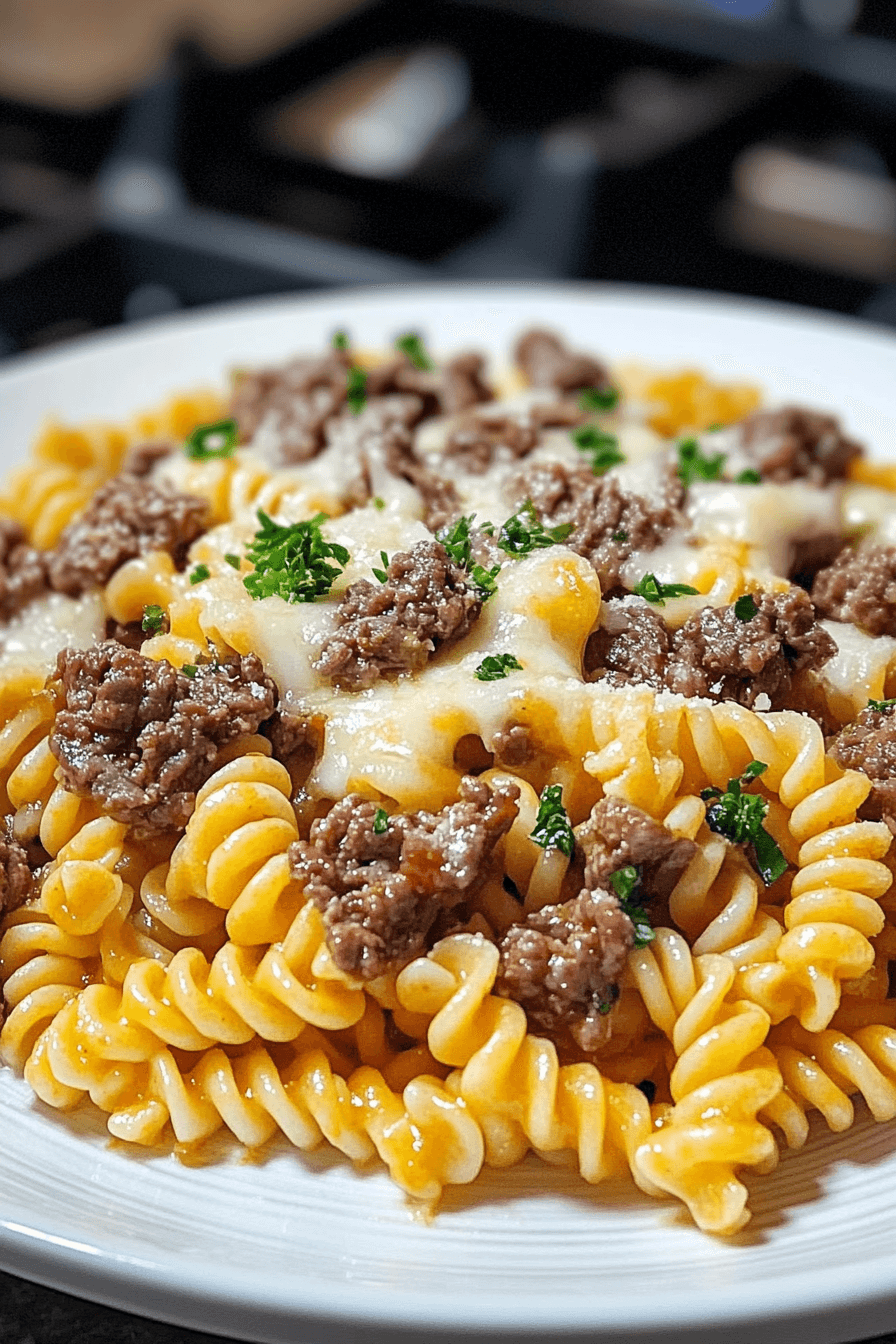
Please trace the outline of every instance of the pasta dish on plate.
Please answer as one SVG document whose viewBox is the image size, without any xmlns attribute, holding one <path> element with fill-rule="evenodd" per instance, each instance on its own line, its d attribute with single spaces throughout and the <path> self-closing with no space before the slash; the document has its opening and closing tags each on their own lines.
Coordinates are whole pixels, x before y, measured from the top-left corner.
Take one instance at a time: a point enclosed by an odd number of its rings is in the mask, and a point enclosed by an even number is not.
<svg viewBox="0 0 896 1344">
<path fill-rule="evenodd" d="M 813 1110 L 836 1132 L 851 1126 L 858 1097 L 879 1121 L 896 1118 L 896 905 L 892 840 L 896 825 L 896 469 L 872 464 L 836 417 L 805 406 L 762 407 L 754 386 L 605 363 L 536 328 L 522 335 L 504 372 L 473 352 L 440 359 L 412 332 L 388 354 L 357 351 L 343 331 L 323 353 L 233 374 L 231 393 L 182 395 L 122 426 L 49 424 L 0 498 L 0 969 L 5 1007 L 0 1055 L 49 1107 L 98 1107 L 117 1140 L 193 1153 L 222 1129 L 253 1150 L 280 1133 L 302 1150 L 327 1142 L 357 1164 L 379 1159 L 407 1194 L 433 1205 L 443 1188 L 534 1153 L 576 1167 L 588 1183 L 627 1173 L 644 1193 L 681 1200 L 704 1231 L 733 1234 L 749 1219 L 743 1170 L 771 1171 L 783 1149 L 805 1144 Z"/>
</svg>

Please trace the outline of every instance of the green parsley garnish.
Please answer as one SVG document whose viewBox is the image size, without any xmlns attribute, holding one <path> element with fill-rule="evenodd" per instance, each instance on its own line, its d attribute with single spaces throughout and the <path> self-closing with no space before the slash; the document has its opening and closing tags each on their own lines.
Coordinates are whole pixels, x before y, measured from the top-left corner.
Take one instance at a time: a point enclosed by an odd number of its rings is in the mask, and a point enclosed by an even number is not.
<svg viewBox="0 0 896 1344">
<path fill-rule="evenodd" d="M 154 604 L 145 605 L 141 626 L 143 632 L 153 635 L 159 634 L 166 618 L 162 607 Z"/>
<path fill-rule="evenodd" d="M 332 346 L 335 350 L 344 351 L 348 349 L 349 345 L 349 341 L 347 333 L 343 330 L 338 330 L 333 334 L 332 341 Z"/>
<path fill-rule="evenodd" d="M 619 543 L 625 543 L 628 539 L 628 533 L 624 530 L 619 530 L 611 535 L 612 540 Z"/>
<path fill-rule="evenodd" d="M 189 577 L 191 585 L 195 585 L 209 578 L 210 576 L 210 571 L 208 566 L 204 564 L 198 564 L 190 573 Z"/>
<path fill-rule="evenodd" d="M 868 699 L 867 708 L 881 712 L 887 712 L 896 706 L 896 698 L 882 700 Z"/>
<path fill-rule="evenodd" d="M 739 778 L 729 779 L 727 790 L 723 793 L 719 788 L 707 788 L 700 793 L 704 801 L 713 800 L 707 808 L 706 820 L 710 830 L 723 835 L 734 843 L 752 843 L 758 870 L 766 886 L 770 885 L 787 870 L 787 862 L 776 841 L 765 829 L 763 822 L 768 810 L 768 802 L 759 795 L 744 794 L 743 790 L 769 768 L 765 763 L 753 759 Z"/>
<path fill-rule="evenodd" d="M 611 411 L 616 407 L 620 399 L 620 391 L 614 387 L 588 388 L 582 390 L 579 395 L 579 406 L 586 411 Z"/>
<path fill-rule="evenodd" d="M 735 478 L 735 483 L 742 484 L 760 484 L 762 479 L 760 474 L 756 469 L 748 468 L 739 473 Z"/>
<path fill-rule="evenodd" d="M 190 664 L 186 664 L 181 667 L 181 672 L 191 680 L 195 678 L 198 669 L 196 665 Z"/>
<path fill-rule="evenodd" d="M 388 578 L 387 571 L 389 563 L 389 559 L 387 553 L 381 549 L 380 556 L 382 562 L 383 568 L 372 567 L 372 572 L 381 584 L 385 584 Z"/>
<path fill-rule="evenodd" d="M 389 820 L 389 816 L 385 809 L 380 807 L 376 809 L 373 821 L 373 833 L 379 836 L 387 832 Z"/>
<path fill-rule="evenodd" d="M 257 516 L 261 525 L 247 551 L 247 557 L 254 566 L 254 571 L 244 577 L 243 584 L 255 600 L 277 595 L 289 602 L 313 602 L 317 597 L 326 595 L 351 557 L 346 547 L 326 541 L 321 532 L 320 523 L 328 517 L 325 513 L 319 513 L 312 519 L 289 525 L 277 525 L 263 510 L 258 510 Z"/>
<path fill-rule="evenodd" d="M 233 419 L 227 419 L 215 423 L 197 426 L 187 438 L 185 444 L 185 453 L 188 458 L 194 460 L 213 460 L 231 457 L 237 446 L 238 434 L 237 422 Z"/>
<path fill-rule="evenodd" d="M 746 623 L 753 619 L 756 615 L 759 609 L 752 595 L 747 594 L 738 599 L 734 605 L 735 616 L 742 622 Z"/>
<path fill-rule="evenodd" d="M 224 558 L 225 562 L 234 569 L 238 571 L 241 567 L 241 560 L 238 554 L 232 553 L 225 553 Z"/>
<path fill-rule="evenodd" d="M 573 524 L 567 522 L 546 530 L 541 522 L 531 501 L 527 499 L 517 512 L 504 522 L 497 539 L 497 544 L 506 554 L 516 557 L 526 555 L 537 549 L 542 549 L 564 541 L 573 530 Z"/>
<path fill-rule="evenodd" d="M 416 369 L 422 371 L 433 371 L 436 366 L 426 350 L 421 337 L 414 333 L 406 333 L 396 339 L 395 345 L 398 350 L 404 353 Z"/>
<path fill-rule="evenodd" d="M 721 476 L 726 459 L 725 454 L 706 455 L 702 453 L 696 439 L 682 440 L 678 447 L 678 476 L 688 487 L 697 480 L 708 481 L 718 480 Z"/>
<path fill-rule="evenodd" d="M 605 432 L 592 425 L 584 425 L 572 431 L 571 438 L 579 450 L 590 455 L 593 475 L 602 476 L 612 467 L 626 461 L 624 455 L 620 452 L 616 436 Z"/>
<path fill-rule="evenodd" d="M 470 528 L 476 515 L 463 516 L 449 528 L 445 527 L 437 533 L 437 537 L 454 563 L 468 570 L 482 600 L 487 600 L 496 590 L 495 577 L 500 570 L 500 565 L 496 565 L 488 570 L 473 561 Z M 486 530 L 492 525 L 484 524 L 482 530 Z"/>
<path fill-rule="evenodd" d="M 484 682 L 504 679 L 510 670 L 522 670 L 522 664 L 511 654 L 500 654 L 485 657 L 476 669 L 474 674 L 477 679 Z"/>
<path fill-rule="evenodd" d="M 376 509 L 381 511 L 385 509 L 386 503 L 384 499 L 379 496 L 374 496 L 372 502 Z"/>
<path fill-rule="evenodd" d="M 667 584 L 658 580 L 654 574 L 646 573 L 633 590 L 635 594 L 639 595 L 652 604 L 664 606 L 666 598 L 673 598 L 684 595 L 694 595 L 699 591 L 690 585 L 673 583 Z"/>
<path fill-rule="evenodd" d="M 655 934 L 650 922 L 648 913 L 638 901 L 637 896 L 640 886 L 641 876 L 638 868 L 633 865 L 627 865 L 609 875 L 609 881 L 625 914 L 629 917 L 634 927 L 634 947 L 639 948 L 644 947 L 654 940 Z"/>
<path fill-rule="evenodd" d="M 350 366 L 347 371 L 347 402 L 353 414 L 360 414 L 366 403 L 366 395 L 367 373 L 362 369 L 356 366 Z"/>
<path fill-rule="evenodd" d="M 546 850 L 552 848 L 558 849 L 568 857 L 572 857 L 575 846 L 575 839 L 569 819 L 562 803 L 562 789 L 560 785 L 550 785 L 543 790 L 534 828 L 530 838 L 540 847 Z"/>
</svg>

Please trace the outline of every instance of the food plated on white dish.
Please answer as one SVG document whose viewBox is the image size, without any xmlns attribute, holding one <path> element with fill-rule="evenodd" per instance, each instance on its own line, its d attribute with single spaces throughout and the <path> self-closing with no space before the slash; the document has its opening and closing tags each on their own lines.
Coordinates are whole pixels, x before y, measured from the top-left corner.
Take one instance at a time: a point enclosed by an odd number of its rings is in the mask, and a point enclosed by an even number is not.
<svg viewBox="0 0 896 1344">
<path fill-rule="evenodd" d="M 802 1321 L 839 1336 L 831 1285 L 811 1259 L 861 1185 L 864 1217 L 840 1254 L 839 1294 L 861 1299 L 868 1322 L 890 1292 L 887 1267 L 866 1249 L 885 1240 L 888 1127 L 865 1121 L 895 1114 L 893 1001 L 889 995 L 890 781 L 893 470 L 886 463 L 893 342 L 859 328 L 777 310 L 668 296 L 496 288 L 329 298 L 192 319 L 20 365 L 6 376 L 13 432 L 30 436 L 40 409 L 58 414 L 7 488 L 4 686 L 7 905 L 0 948 L 6 1004 L 0 1101 L 47 1171 L 69 1172 L 64 1214 L 52 1179 L 25 1180 L 5 1241 L 10 1266 L 68 1287 L 73 1264 L 92 1264 L 91 1294 L 189 1323 L 276 1338 L 287 1315 L 369 1322 L 619 1332 Z M 208 1227 L 232 1223 L 234 1275 L 206 1290 Z M 153 1232 L 153 1216 L 190 1232 L 191 1266 Z M 262 1266 L 287 1263 L 304 1236 L 301 1274 L 286 1286 Z M 656 1269 L 645 1295 L 622 1290 L 645 1252 Z M 696 1256 L 706 1281 L 672 1291 L 677 1270 Z M 94 1182 L 104 1182 L 107 1216 L 88 1237 Z M 460 1307 L 449 1289 L 452 1272 L 475 1285 Z M 371 1172 L 382 1162 L 406 1198 Z M 413 1287 L 388 1286 L 411 1263 Z"/>
</svg>

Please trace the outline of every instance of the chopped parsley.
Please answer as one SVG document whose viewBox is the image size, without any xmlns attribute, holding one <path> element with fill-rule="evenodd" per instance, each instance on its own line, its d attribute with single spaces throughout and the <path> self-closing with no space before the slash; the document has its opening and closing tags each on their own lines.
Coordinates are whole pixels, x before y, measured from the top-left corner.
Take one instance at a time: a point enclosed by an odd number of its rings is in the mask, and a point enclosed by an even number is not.
<svg viewBox="0 0 896 1344">
<path fill-rule="evenodd" d="M 577 448 L 590 457 L 593 475 L 600 476 L 604 474 L 612 467 L 627 460 L 619 449 L 617 437 L 605 432 L 592 425 L 584 425 L 572 431 L 571 437 Z"/>
<path fill-rule="evenodd" d="M 444 547 L 449 556 L 456 564 L 469 572 L 483 602 L 496 591 L 495 577 L 500 570 L 500 565 L 496 565 L 488 570 L 473 561 L 470 530 L 475 514 L 459 518 L 450 528 L 446 527 L 437 532 L 437 539 Z M 482 530 L 486 530 L 492 525 L 484 524 Z"/>
<path fill-rule="evenodd" d="M 709 803 L 706 814 L 706 821 L 710 829 L 735 843 L 748 843 L 752 845 L 757 868 L 766 886 L 770 885 L 787 870 L 787 862 L 777 843 L 763 825 L 768 809 L 768 802 L 759 795 L 743 793 L 744 789 L 767 770 L 767 764 L 753 759 L 739 778 L 729 779 L 727 790 L 723 792 L 717 788 L 709 788 L 701 791 L 701 798 Z"/>
<path fill-rule="evenodd" d="M 618 543 L 623 543 L 628 541 L 628 535 L 627 531 L 620 529 L 619 531 L 615 532 L 611 535 L 611 540 L 612 540 Z"/>
<path fill-rule="evenodd" d="M 236 553 L 225 553 L 224 558 L 225 562 L 231 567 L 236 570 L 239 571 L 241 567 L 241 558 Z"/>
<path fill-rule="evenodd" d="M 277 595 L 289 602 L 313 602 L 317 597 L 326 595 L 350 558 L 350 553 L 345 547 L 327 541 L 321 533 L 320 524 L 328 516 L 321 512 L 312 519 L 289 525 L 276 524 L 263 510 L 258 510 L 257 516 L 261 526 L 247 550 L 247 557 L 254 567 L 253 572 L 244 577 L 243 584 L 255 600 Z"/>
<path fill-rule="evenodd" d="M 227 419 L 214 423 L 197 426 L 187 438 L 185 444 L 185 453 L 188 459 L 205 461 L 231 457 L 237 446 L 238 436 L 238 428 L 235 419 Z"/>
<path fill-rule="evenodd" d="M 760 474 L 756 469 L 748 468 L 739 473 L 735 478 L 735 483 L 742 484 L 760 484 L 762 479 Z"/>
<path fill-rule="evenodd" d="M 756 615 L 759 609 L 752 595 L 747 594 L 738 599 L 734 604 L 734 612 L 738 620 L 745 623 L 753 619 Z"/>
<path fill-rule="evenodd" d="M 189 577 L 191 585 L 195 585 L 209 578 L 210 574 L 209 567 L 205 564 L 198 564 L 190 573 Z"/>
<path fill-rule="evenodd" d="M 385 584 L 388 578 L 387 571 L 389 563 L 389 559 L 387 553 L 382 549 L 380 553 L 380 558 L 382 562 L 383 568 L 372 567 L 372 572 L 381 584 Z"/>
<path fill-rule="evenodd" d="M 673 583 L 667 584 L 659 581 L 653 573 L 646 573 L 633 590 L 635 594 L 640 596 L 652 604 L 664 606 L 666 598 L 674 598 L 680 596 L 697 594 L 698 590 L 690 585 Z"/>
<path fill-rule="evenodd" d="M 347 402 L 352 413 L 357 415 L 363 410 L 366 403 L 366 395 L 367 373 L 359 367 L 353 365 L 347 369 Z"/>
<path fill-rule="evenodd" d="M 611 411 L 617 406 L 620 399 L 620 393 L 618 389 L 612 386 L 603 388 L 587 388 L 582 390 L 579 395 L 579 406 L 586 411 Z"/>
<path fill-rule="evenodd" d="M 378 807 L 375 812 L 372 827 L 374 834 L 379 835 L 385 834 L 388 828 L 389 816 L 385 809 Z"/>
<path fill-rule="evenodd" d="M 335 350 L 344 351 L 348 349 L 349 345 L 349 339 L 347 333 L 343 330 L 338 330 L 333 334 L 332 341 L 332 346 Z"/>
<path fill-rule="evenodd" d="M 379 496 L 374 496 L 372 502 L 376 509 L 381 511 L 385 509 L 386 503 L 384 499 Z"/>
<path fill-rule="evenodd" d="M 197 665 L 191 664 L 185 664 L 180 668 L 181 672 L 191 680 L 195 678 L 198 670 Z"/>
<path fill-rule="evenodd" d="M 639 869 L 633 865 L 627 865 L 610 874 L 609 880 L 623 910 L 632 922 L 634 929 L 634 947 L 639 948 L 644 947 L 654 940 L 655 934 L 650 922 L 648 913 L 638 899 L 641 879 Z"/>
<path fill-rule="evenodd" d="M 522 664 L 511 654 L 499 654 L 485 657 L 476 669 L 474 674 L 477 679 L 484 682 L 504 679 L 511 670 L 522 670 Z"/>
<path fill-rule="evenodd" d="M 538 846 L 546 850 L 554 848 L 559 850 L 568 857 L 572 857 L 575 846 L 575 839 L 569 819 L 562 803 L 562 789 L 560 785 L 548 785 L 542 792 L 534 830 L 530 837 Z"/>
<path fill-rule="evenodd" d="M 896 704 L 896 698 L 882 700 L 868 699 L 867 708 L 881 712 L 889 712 Z"/>
<path fill-rule="evenodd" d="M 684 439 L 678 446 L 678 475 L 685 485 L 689 486 L 698 480 L 707 481 L 717 480 L 721 477 L 726 459 L 725 453 L 709 455 L 703 454 L 696 439 Z"/>
<path fill-rule="evenodd" d="M 543 549 L 564 541 L 573 530 L 573 524 L 567 523 L 546 529 L 541 522 L 531 501 L 527 499 L 517 512 L 505 521 L 497 538 L 497 544 L 506 554 L 516 557 L 526 555 L 537 549 Z"/>
<path fill-rule="evenodd" d="M 436 366 L 426 350 L 421 337 L 414 333 L 406 333 L 396 339 L 395 345 L 398 350 L 405 354 L 416 369 L 420 371 L 433 371 Z"/>
<path fill-rule="evenodd" d="M 156 635 L 160 633 L 166 618 L 166 614 L 161 606 L 153 604 L 145 605 L 141 626 L 143 632 L 152 635 Z"/>
</svg>

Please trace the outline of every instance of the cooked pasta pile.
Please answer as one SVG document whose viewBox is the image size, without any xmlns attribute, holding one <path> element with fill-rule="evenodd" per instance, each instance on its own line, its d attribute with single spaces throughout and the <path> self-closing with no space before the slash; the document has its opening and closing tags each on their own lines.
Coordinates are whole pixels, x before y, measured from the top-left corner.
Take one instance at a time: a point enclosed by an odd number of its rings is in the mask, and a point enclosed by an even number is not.
<svg viewBox="0 0 896 1344">
<path fill-rule="evenodd" d="M 378 1157 L 405 1192 L 423 1201 L 527 1154 L 574 1160 L 589 1183 L 628 1173 L 644 1193 L 681 1199 L 703 1230 L 734 1234 L 749 1218 L 743 1170 L 771 1171 L 782 1148 L 803 1146 L 813 1110 L 836 1132 L 851 1126 L 858 1097 L 879 1121 L 896 1117 L 896 939 L 892 836 L 896 821 L 896 485 L 827 414 L 796 407 L 761 410 L 752 386 L 609 367 L 537 330 L 518 341 L 513 371 L 498 378 L 476 354 L 439 362 L 413 333 L 388 357 L 356 352 L 342 332 L 323 354 L 236 376 L 229 396 L 187 395 L 125 427 L 49 425 L 0 498 L 0 967 L 5 1005 L 0 1052 L 45 1104 L 64 1109 L 88 1102 L 108 1115 L 109 1133 L 132 1144 L 194 1146 L 223 1128 L 254 1149 L 280 1133 L 302 1150 L 327 1142 L 358 1164 Z"/>
</svg>

